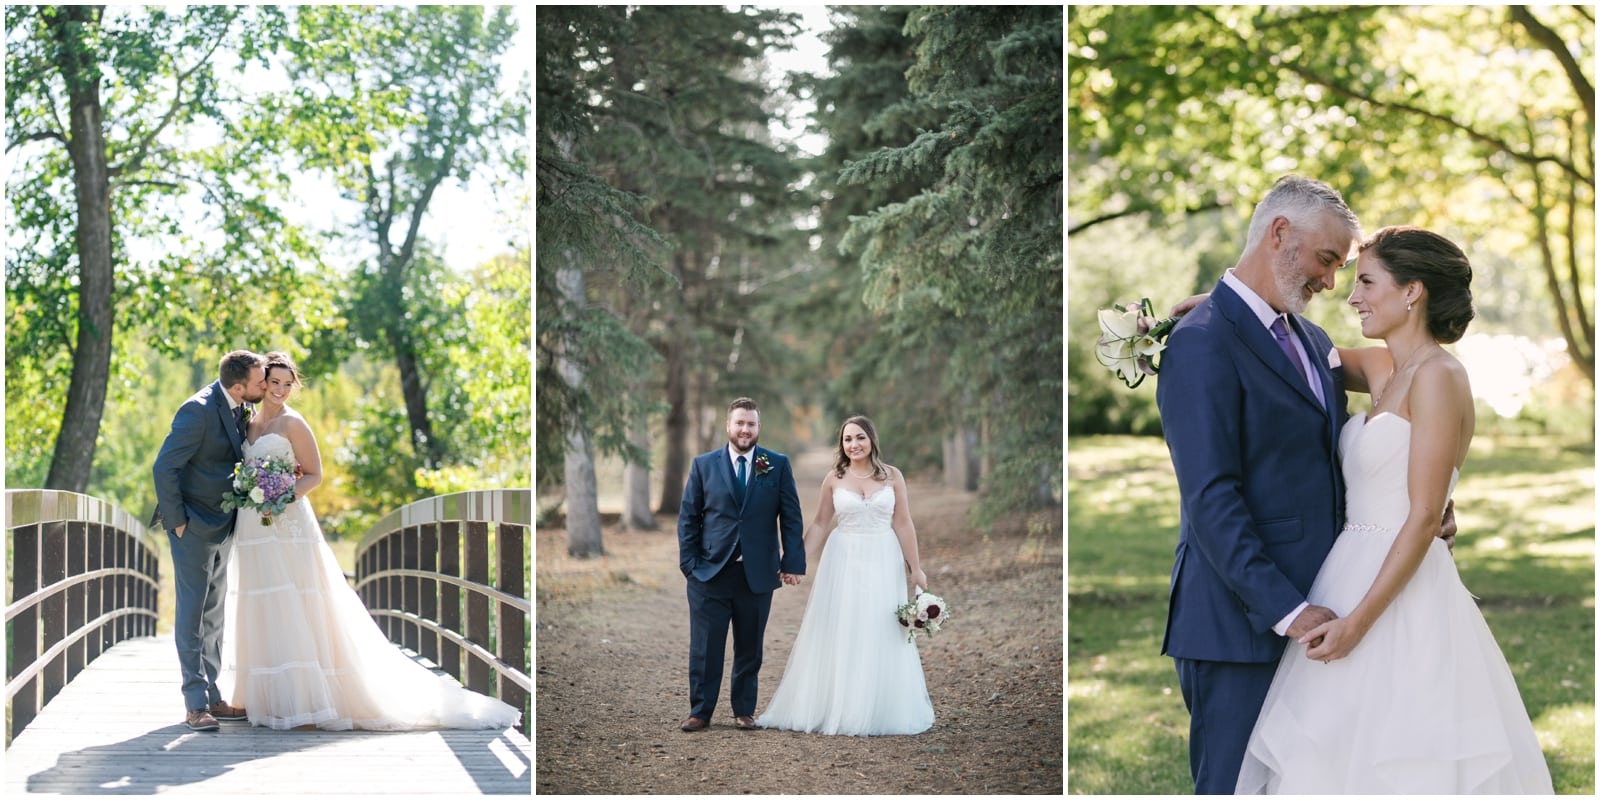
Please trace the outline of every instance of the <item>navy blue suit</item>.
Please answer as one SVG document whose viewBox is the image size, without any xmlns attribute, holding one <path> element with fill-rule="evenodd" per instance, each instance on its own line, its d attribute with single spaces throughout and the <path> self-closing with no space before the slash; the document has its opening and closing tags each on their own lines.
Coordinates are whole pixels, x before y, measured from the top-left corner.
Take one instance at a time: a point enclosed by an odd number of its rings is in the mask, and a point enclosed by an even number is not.
<svg viewBox="0 0 1600 800">
<path fill-rule="evenodd" d="M 1303 601 L 1342 524 L 1343 486 L 1336 445 L 1346 414 L 1342 369 L 1327 365 L 1332 343 L 1321 329 L 1296 316 L 1292 323 L 1328 402 L 1322 404 L 1254 312 L 1232 288 L 1220 281 L 1208 299 L 1185 316 L 1169 337 L 1158 381 L 1157 400 L 1180 491 L 1181 518 L 1162 653 L 1174 657 L 1191 719 L 1191 769 L 1198 793 L 1232 793 L 1247 742 L 1287 640 L 1271 629 Z"/>
<path fill-rule="evenodd" d="M 757 698 L 757 676 L 762 660 L 761 644 L 774 590 L 782 585 L 778 572 L 805 574 L 802 516 L 790 462 L 784 455 L 759 447 L 751 448 L 747 487 L 740 492 L 726 446 L 693 460 L 680 508 L 678 527 L 680 569 L 686 577 L 691 619 L 690 638 L 690 715 L 710 722 L 720 688 L 729 625 L 733 628 L 734 660 L 729 700 L 735 716 L 753 716 Z M 756 461 L 767 464 L 765 472 Z"/>
</svg>

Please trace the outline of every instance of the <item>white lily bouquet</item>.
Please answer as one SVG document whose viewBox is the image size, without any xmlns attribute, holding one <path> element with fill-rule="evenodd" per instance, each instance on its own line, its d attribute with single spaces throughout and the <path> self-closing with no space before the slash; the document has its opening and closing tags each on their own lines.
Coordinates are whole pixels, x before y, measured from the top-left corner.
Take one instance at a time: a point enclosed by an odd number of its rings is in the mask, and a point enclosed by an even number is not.
<svg viewBox="0 0 1600 800">
<path fill-rule="evenodd" d="M 927 592 L 918 587 L 916 596 L 911 601 L 896 608 L 896 618 L 900 625 L 907 630 L 907 642 L 913 642 L 918 634 L 924 633 L 931 637 L 936 634 L 950 617 L 949 607 L 942 597 Z"/>
<path fill-rule="evenodd" d="M 1155 317 L 1150 299 L 1144 298 L 1139 303 L 1115 304 L 1109 309 L 1100 309 L 1098 313 L 1101 335 L 1096 348 L 1097 356 L 1101 363 L 1114 372 L 1130 388 L 1138 387 L 1145 377 L 1159 373 L 1161 353 L 1165 350 L 1164 340 L 1179 320 L 1175 317 L 1161 320 L 1146 328 L 1149 320 Z"/>
</svg>

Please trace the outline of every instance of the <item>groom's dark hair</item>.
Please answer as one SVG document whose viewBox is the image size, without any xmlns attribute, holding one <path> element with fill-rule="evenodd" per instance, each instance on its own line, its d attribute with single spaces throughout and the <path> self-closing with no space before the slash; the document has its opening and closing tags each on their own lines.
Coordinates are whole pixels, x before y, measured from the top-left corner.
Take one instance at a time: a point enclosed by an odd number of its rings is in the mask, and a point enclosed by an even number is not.
<svg viewBox="0 0 1600 800">
<path fill-rule="evenodd" d="M 756 402 L 752 399 L 747 397 L 740 397 L 731 402 L 728 408 L 729 416 L 734 410 L 743 409 L 753 411 L 759 415 L 760 412 Z"/>
<path fill-rule="evenodd" d="M 226 389 L 231 386 L 246 383 L 249 379 L 252 369 L 262 364 L 263 358 L 256 353 L 246 350 L 236 350 L 225 355 L 220 362 L 219 371 L 220 384 Z"/>
</svg>

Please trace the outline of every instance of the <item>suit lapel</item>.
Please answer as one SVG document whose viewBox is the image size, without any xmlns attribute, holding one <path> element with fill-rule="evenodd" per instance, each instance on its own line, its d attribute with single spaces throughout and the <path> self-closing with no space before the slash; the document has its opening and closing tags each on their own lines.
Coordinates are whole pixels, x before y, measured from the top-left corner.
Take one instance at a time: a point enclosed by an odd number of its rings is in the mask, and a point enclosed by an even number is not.
<svg viewBox="0 0 1600 800">
<path fill-rule="evenodd" d="M 1311 366 L 1313 378 L 1321 384 L 1323 400 L 1319 402 L 1309 383 L 1299 380 L 1298 370 L 1294 375 L 1296 385 L 1306 390 L 1309 399 L 1320 406 L 1325 414 L 1329 414 L 1328 401 L 1332 396 L 1331 375 L 1326 364 L 1325 351 L 1319 359 L 1319 347 L 1312 342 L 1312 338 L 1305 328 L 1305 323 L 1296 315 L 1289 315 L 1290 327 L 1298 338 Z"/>
<path fill-rule="evenodd" d="M 229 439 L 233 447 L 237 459 L 242 460 L 242 453 L 243 441 L 240 435 L 227 399 L 219 381 L 214 384 L 215 389 L 212 394 L 212 403 L 217 406 L 217 410 Z"/>
<path fill-rule="evenodd" d="M 1260 321 L 1241 297 L 1224 282 L 1219 281 L 1213 293 L 1219 309 L 1232 323 L 1237 337 L 1245 347 L 1286 384 L 1308 402 L 1326 412 L 1326 408 L 1319 404 L 1311 387 L 1279 346 L 1273 336 Z M 1302 335 L 1301 342 L 1308 353 L 1314 352 Z"/>
</svg>

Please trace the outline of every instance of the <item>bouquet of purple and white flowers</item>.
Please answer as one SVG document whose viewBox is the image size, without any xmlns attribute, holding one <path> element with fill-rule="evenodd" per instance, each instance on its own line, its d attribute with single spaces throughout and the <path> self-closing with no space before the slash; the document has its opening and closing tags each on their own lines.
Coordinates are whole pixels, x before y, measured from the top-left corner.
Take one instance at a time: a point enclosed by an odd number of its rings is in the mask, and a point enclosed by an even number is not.
<svg viewBox="0 0 1600 800">
<path fill-rule="evenodd" d="M 222 506 L 224 510 L 251 508 L 260 511 L 262 525 L 271 524 L 270 515 L 280 513 L 296 499 L 294 489 L 297 479 L 298 465 L 275 455 L 242 460 L 235 468 L 233 480 L 233 489 L 223 495 Z"/>
<path fill-rule="evenodd" d="M 906 629 L 908 642 L 912 642 L 918 633 L 925 633 L 930 637 L 937 633 L 950 616 L 948 605 L 942 597 L 924 591 L 918 586 L 916 597 L 911 601 L 896 608 L 896 617 L 900 625 Z"/>
</svg>

